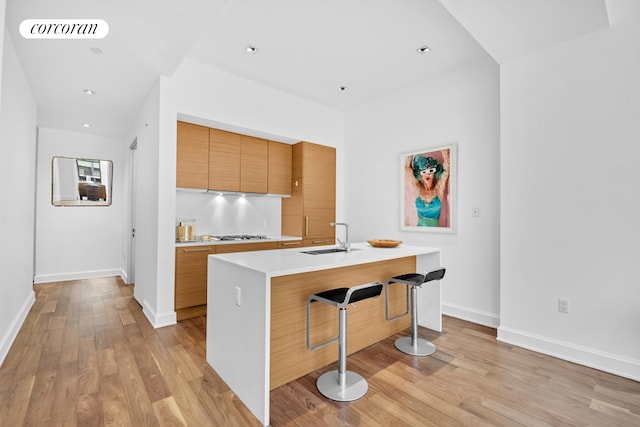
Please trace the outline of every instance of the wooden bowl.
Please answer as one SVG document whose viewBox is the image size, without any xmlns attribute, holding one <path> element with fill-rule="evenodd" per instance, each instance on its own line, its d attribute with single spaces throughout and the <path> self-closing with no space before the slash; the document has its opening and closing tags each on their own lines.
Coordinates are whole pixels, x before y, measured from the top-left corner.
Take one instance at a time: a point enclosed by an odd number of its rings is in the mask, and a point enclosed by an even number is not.
<svg viewBox="0 0 640 427">
<path fill-rule="evenodd" d="M 377 239 L 372 239 L 374 240 L 369 240 L 367 241 L 371 246 L 379 248 L 393 248 L 398 246 L 403 242 L 399 240 Z"/>
</svg>

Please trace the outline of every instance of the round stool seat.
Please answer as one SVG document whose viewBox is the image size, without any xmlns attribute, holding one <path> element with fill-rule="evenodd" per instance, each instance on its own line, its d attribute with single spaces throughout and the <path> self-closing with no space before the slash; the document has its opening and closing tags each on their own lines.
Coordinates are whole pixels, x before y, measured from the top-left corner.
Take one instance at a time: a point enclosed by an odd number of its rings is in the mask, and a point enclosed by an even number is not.
<svg viewBox="0 0 640 427">
<path fill-rule="evenodd" d="M 385 311 L 387 320 L 392 321 L 405 316 L 411 312 L 411 336 L 398 338 L 394 344 L 397 349 L 407 354 L 417 356 L 427 356 L 433 354 L 436 350 L 435 345 L 429 341 L 418 337 L 417 288 L 430 281 L 439 280 L 443 278 L 446 270 L 442 267 L 428 272 L 424 274 L 414 273 L 403 274 L 389 278 L 386 283 L 386 294 Z M 398 283 L 407 285 L 405 312 L 395 317 L 390 317 L 388 305 L 389 299 L 388 288 L 391 283 Z M 409 310 L 409 303 L 411 300 L 411 310 Z"/>
<path fill-rule="evenodd" d="M 395 276 L 390 279 L 391 281 L 396 282 L 407 284 L 415 286 L 420 286 L 424 281 L 424 275 L 417 273 L 409 273 L 406 274 Z"/>
<path fill-rule="evenodd" d="M 339 307 L 354 303 L 365 299 L 378 297 L 381 293 L 383 286 L 381 283 L 373 283 L 365 287 L 345 288 L 338 288 L 325 291 L 314 294 L 315 300 Z"/>
</svg>

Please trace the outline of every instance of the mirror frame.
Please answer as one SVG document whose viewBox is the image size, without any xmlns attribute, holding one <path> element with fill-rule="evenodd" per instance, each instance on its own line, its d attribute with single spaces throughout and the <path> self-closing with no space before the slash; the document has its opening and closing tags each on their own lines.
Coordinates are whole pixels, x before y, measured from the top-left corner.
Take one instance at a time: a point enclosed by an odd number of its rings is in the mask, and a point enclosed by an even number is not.
<svg viewBox="0 0 640 427">
<path fill-rule="evenodd" d="M 56 207 L 81 206 L 110 206 L 112 202 L 113 176 L 113 162 L 108 160 L 62 156 L 53 156 L 51 170 L 51 204 Z M 87 171 L 96 171 L 91 166 L 88 170 L 87 167 L 81 168 L 80 162 L 99 163 L 98 174 L 86 175 Z M 66 196 L 61 194 L 61 187 L 66 188 Z"/>
</svg>

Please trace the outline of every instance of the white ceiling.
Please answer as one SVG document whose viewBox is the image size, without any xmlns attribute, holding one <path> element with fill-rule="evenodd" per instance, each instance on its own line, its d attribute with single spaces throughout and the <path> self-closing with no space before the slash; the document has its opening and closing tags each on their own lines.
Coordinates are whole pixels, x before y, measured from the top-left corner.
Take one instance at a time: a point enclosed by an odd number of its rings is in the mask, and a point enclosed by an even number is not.
<svg viewBox="0 0 640 427">
<path fill-rule="evenodd" d="M 228 71 L 336 109 L 347 110 L 489 54 L 500 63 L 610 25 L 612 9 L 618 17 L 628 13 L 639 14 L 636 0 L 263 0 L 18 0 L 7 0 L 6 27 L 15 46 L 38 105 L 38 125 L 111 136 L 123 136 L 158 76 L 170 76 L 185 57 Z M 109 36 L 100 40 L 28 40 L 21 37 L 17 29 L 22 20 L 35 18 L 81 18 L 104 19 L 109 25 Z M 433 50 L 419 55 L 415 49 L 426 44 Z M 249 54 L 244 50 L 248 44 L 258 47 L 258 53 Z M 82 89 L 95 89 L 96 96 L 83 95 Z M 91 53 L 90 47 L 102 48 L 103 54 Z M 82 128 L 81 123 L 91 123 L 91 129 Z"/>
</svg>

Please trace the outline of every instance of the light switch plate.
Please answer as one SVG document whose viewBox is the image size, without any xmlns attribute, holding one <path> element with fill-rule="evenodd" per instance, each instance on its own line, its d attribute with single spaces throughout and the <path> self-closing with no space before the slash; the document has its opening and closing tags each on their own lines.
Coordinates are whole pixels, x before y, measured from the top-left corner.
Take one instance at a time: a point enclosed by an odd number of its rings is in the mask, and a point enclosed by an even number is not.
<svg viewBox="0 0 640 427">
<path fill-rule="evenodd" d="M 235 288 L 235 302 L 236 306 L 240 307 L 241 305 L 241 288 L 237 286 Z"/>
</svg>

